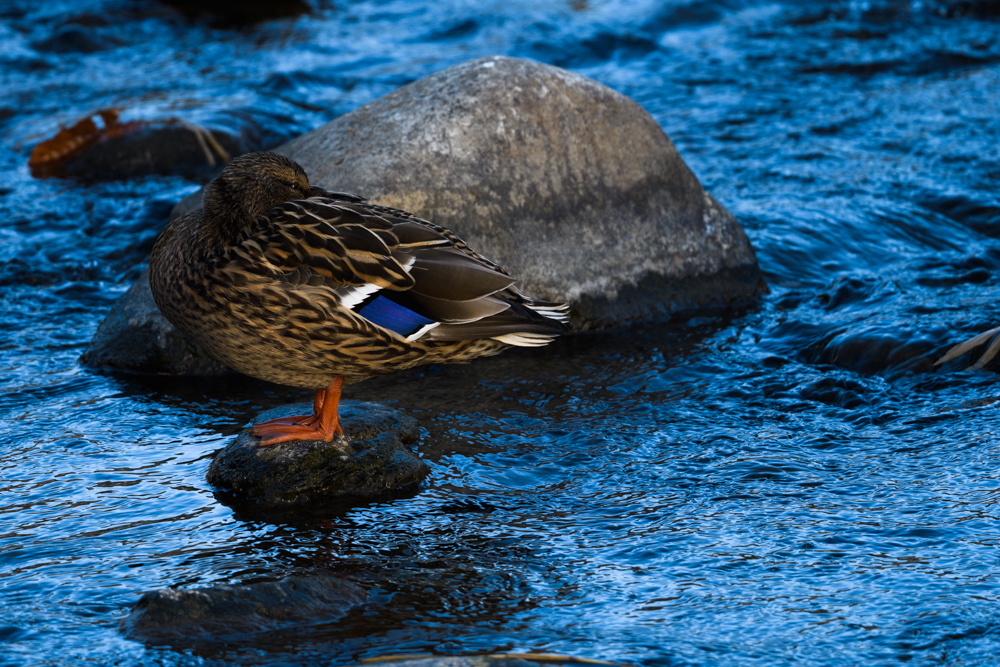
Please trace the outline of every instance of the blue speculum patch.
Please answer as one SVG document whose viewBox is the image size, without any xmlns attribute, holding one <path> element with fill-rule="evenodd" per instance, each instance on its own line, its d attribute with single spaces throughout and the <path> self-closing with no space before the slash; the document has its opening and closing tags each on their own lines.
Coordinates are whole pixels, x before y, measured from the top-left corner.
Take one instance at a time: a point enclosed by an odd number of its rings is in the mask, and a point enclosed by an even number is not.
<svg viewBox="0 0 1000 667">
<path fill-rule="evenodd" d="M 380 327 L 390 330 L 404 337 L 411 335 L 434 321 L 418 314 L 382 296 L 378 295 L 359 310 L 358 314 Z"/>
<path fill-rule="evenodd" d="M 628 2 L 507 0 L 501 3 L 364 0 L 313 3 L 312 13 L 235 30 L 181 17 L 154 0 L 2 0 L 0 8 L 0 574 L 0 664 L 69 664 L 331 664 L 403 653 L 448 655 L 516 651 L 559 653 L 651 666 L 990 665 L 1000 656 L 1000 416 L 998 375 L 930 365 L 947 346 L 1000 323 L 1000 115 L 1000 47 L 996 3 L 979 0 L 684 0 Z M 307 393 L 239 378 L 197 379 L 94 373 L 77 359 L 116 300 L 139 276 L 172 205 L 202 184 L 174 175 L 100 181 L 31 178 L 25 165 L 34 143 L 102 107 L 120 107 L 123 121 L 177 117 L 274 147 L 418 78 L 468 59 L 499 54 L 538 59 L 599 80 L 636 100 L 662 126 L 695 176 L 745 227 L 773 292 L 754 309 L 566 337 L 541 350 L 517 350 L 465 365 L 425 367 L 349 385 L 344 398 L 389 402 L 419 419 L 425 436 L 414 447 L 433 470 L 420 489 L 375 502 L 331 504 L 328 513 L 272 516 L 228 509 L 205 483 L 206 463 L 261 409 L 309 397 Z M 272 580 L 317 571 L 345 576 L 367 588 L 370 600 L 344 617 L 220 641 L 149 646 L 122 638 L 117 625 L 144 590 Z M 371 316 L 403 334 L 420 321 L 381 305 Z M 569 248 L 586 241 L 570 228 L 553 230 Z M 583 126 L 565 136 L 602 140 Z M 484 181 L 505 165 L 481 164 Z"/>
</svg>

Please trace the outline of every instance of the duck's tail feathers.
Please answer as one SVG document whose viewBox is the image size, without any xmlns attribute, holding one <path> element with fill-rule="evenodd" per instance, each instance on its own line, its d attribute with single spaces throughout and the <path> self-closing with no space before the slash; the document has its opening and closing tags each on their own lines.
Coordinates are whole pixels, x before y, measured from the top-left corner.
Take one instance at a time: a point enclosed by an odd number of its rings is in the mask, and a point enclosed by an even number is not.
<svg viewBox="0 0 1000 667">
<path fill-rule="evenodd" d="M 524 332 L 517 332 L 493 337 L 493 339 L 509 345 L 523 347 L 539 347 L 547 345 L 555 339 L 556 335 L 550 334 L 543 334 Z"/>
<path fill-rule="evenodd" d="M 548 319 L 563 323 L 569 322 L 569 306 L 565 303 L 545 301 L 531 298 L 526 296 L 518 289 L 516 285 L 511 285 L 502 291 L 503 296 L 513 302 L 521 305 Z"/>
<path fill-rule="evenodd" d="M 508 344 L 518 346 L 540 346 L 550 343 L 555 337 L 568 332 L 568 327 L 563 323 L 553 318 L 547 317 L 522 304 L 509 303 L 509 309 L 471 322 L 458 324 L 444 324 L 427 332 L 425 339 L 429 341 L 452 341 L 489 338 Z"/>
<path fill-rule="evenodd" d="M 537 301 L 527 301 L 524 305 L 535 312 L 547 318 L 563 323 L 568 322 L 569 318 L 569 308 L 567 304 Z"/>
</svg>

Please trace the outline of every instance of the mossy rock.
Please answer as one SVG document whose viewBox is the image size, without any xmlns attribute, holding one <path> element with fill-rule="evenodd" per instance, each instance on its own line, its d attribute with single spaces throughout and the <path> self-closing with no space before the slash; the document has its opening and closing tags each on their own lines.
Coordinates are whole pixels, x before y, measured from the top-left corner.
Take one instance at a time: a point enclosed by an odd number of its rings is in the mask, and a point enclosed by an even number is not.
<svg viewBox="0 0 1000 667">
<path fill-rule="evenodd" d="M 416 486 L 429 474 L 429 467 L 409 448 L 419 440 L 419 426 L 416 420 L 382 404 L 369 402 L 343 401 L 340 406 L 341 423 L 345 436 L 329 441 L 294 441 L 263 447 L 247 428 L 231 443 L 217 454 L 208 469 L 207 482 L 241 502 L 276 508 L 309 504 L 336 497 L 375 498 L 388 493 Z M 291 415 L 312 413 L 312 404 L 303 403 L 283 406 L 260 413 L 253 423 Z"/>
<path fill-rule="evenodd" d="M 320 618 L 327 620 L 338 617 L 367 598 L 366 591 L 356 584 L 324 574 L 291 577 L 275 582 L 262 582 L 246 585 L 222 585 L 193 589 L 167 589 L 145 592 L 122 623 L 122 632 L 126 637 L 160 643 L 179 639 L 184 642 L 200 639 L 219 641 L 252 633 L 292 626 Z"/>
</svg>

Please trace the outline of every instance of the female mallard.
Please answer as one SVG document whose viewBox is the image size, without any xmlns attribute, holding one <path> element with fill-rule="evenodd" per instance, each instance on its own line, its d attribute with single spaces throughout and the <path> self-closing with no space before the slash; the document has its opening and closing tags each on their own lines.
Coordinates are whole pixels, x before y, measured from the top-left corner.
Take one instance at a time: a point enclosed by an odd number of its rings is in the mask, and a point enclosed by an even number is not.
<svg viewBox="0 0 1000 667">
<path fill-rule="evenodd" d="M 427 363 L 463 362 L 516 346 L 543 346 L 565 330 L 566 306 L 524 297 L 504 270 L 476 253 L 451 231 L 402 211 L 372 204 L 359 197 L 312 188 L 303 169 L 294 161 L 274 153 L 250 153 L 234 159 L 204 190 L 204 208 L 173 220 L 156 241 L 150 260 L 150 282 L 154 299 L 165 316 L 222 363 L 249 376 L 288 385 L 317 389 L 313 415 L 276 419 L 253 427 L 263 446 L 291 440 L 330 440 L 341 432 L 338 409 L 342 384 Z"/>
</svg>

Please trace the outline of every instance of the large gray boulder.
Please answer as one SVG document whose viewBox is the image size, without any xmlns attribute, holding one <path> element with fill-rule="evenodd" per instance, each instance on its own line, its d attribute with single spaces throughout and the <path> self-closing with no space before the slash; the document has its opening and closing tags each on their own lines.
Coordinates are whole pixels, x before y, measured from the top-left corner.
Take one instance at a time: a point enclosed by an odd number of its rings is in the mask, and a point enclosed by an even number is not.
<svg viewBox="0 0 1000 667">
<path fill-rule="evenodd" d="M 744 304 L 768 291 L 751 245 L 736 219 L 702 188 L 658 123 L 634 101 L 586 77 L 533 61 L 491 56 L 457 65 L 401 88 L 275 149 L 302 164 L 314 185 L 359 194 L 377 203 L 405 209 L 451 228 L 478 251 L 505 266 L 527 295 L 570 303 L 572 328 L 597 329 L 661 316 L 678 309 Z M 175 206 L 175 216 L 201 206 L 199 192 Z"/>
<path fill-rule="evenodd" d="M 572 325 L 577 329 L 604 328 L 685 308 L 746 303 L 768 291 L 751 245 L 735 217 L 704 190 L 656 121 L 634 101 L 593 80 L 553 66 L 511 57 L 487 57 L 460 64 L 414 82 L 274 149 L 302 164 L 314 185 L 359 194 L 376 203 L 404 209 L 452 229 L 478 251 L 504 266 L 527 294 L 572 304 Z M 198 192 L 175 210 L 179 213 L 201 206 Z"/>
<path fill-rule="evenodd" d="M 260 447 L 248 428 L 216 455 L 209 467 L 206 480 L 215 487 L 224 491 L 239 504 L 252 505 L 260 509 L 278 509 L 319 503 L 337 497 L 371 498 L 417 485 L 428 475 L 429 467 L 409 448 L 419 440 L 419 426 L 416 420 L 382 404 L 352 401 L 341 401 L 340 415 L 344 436 L 330 441 L 295 441 Z M 312 412 L 312 404 L 302 403 L 283 406 L 263 412 L 255 419 L 255 423 L 281 417 Z"/>
<path fill-rule="evenodd" d="M 734 217 L 705 192 L 656 121 L 634 101 L 586 77 L 536 62 L 506 57 L 490 57 L 467 62 L 417 81 L 282 146 L 277 150 L 299 162 L 317 185 L 357 193 L 376 202 L 408 210 L 452 229 L 473 247 L 506 268 L 526 294 L 571 303 L 574 328 L 602 328 L 661 315 L 675 309 L 749 301 L 766 290 L 752 246 Z"/>
</svg>

